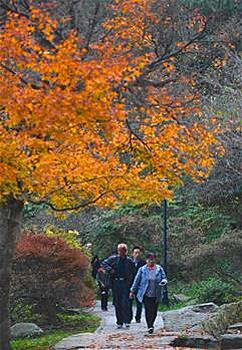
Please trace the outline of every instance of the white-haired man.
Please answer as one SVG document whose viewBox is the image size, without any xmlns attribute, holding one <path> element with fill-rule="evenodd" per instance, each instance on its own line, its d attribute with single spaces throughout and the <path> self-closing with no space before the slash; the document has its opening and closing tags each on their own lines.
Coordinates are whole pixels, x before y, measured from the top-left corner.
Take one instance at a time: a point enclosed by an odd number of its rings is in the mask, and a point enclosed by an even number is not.
<svg viewBox="0 0 242 350">
<path fill-rule="evenodd" d="M 105 270 L 109 271 L 112 281 L 113 299 L 114 303 L 117 322 L 117 328 L 122 328 L 124 323 L 126 327 L 130 327 L 131 317 L 131 311 L 129 295 L 129 290 L 132 284 L 135 274 L 135 266 L 133 260 L 127 256 L 127 245 L 123 243 L 119 243 L 117 247 L 117 255 L 113 255 L 108 258 L 104 260 L 102 264 Z"/>
</svg>

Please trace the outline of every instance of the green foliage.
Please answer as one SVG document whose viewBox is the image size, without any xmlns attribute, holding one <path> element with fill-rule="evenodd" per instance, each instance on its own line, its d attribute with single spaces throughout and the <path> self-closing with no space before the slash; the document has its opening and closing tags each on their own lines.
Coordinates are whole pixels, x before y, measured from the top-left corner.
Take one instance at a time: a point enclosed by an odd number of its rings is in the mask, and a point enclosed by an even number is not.
<svg viewBox="0 0 242 350">
<path fill-rule="evenodd" d="M 21 339 L 15 340 L 11 342 L 11 346 L 13 350 L 50 350 L 56 343 L 60 341 L 64 338 L 69 336 L 73 334 L 74 332 L 63 331 L 57 330 L 59 331 L 54 331 L 46 334 L 37 338 L 25 339 Z"/>
<path fill-rule="evenodd" d="M 183 2 L 184 4 L 189 6 L 191 9 L 195 8 L 199 8 L 202 12 L 207 13 L 209 13 L 209 11 L 215 12 L 216 11 L 228 11 L 226 12 L 232 11 L 236 11 L 240 9 L 241 5 L 239 1 L 233 0 L 184 0 Z"/>
<path fill-rule="evenodd" d="M 63 328 L 68 329 L 79 327 L 82 329 L 82 332 L 86 332 L 95 331 L 99 324 L 100 319 L 98 316 L 85 314 L 68 315 L 68 314 L 61 313 L 57 315 L 63 326 Z"/>
<path fill-rule="evenodd" d="M 39 337 L 28 339 L 21 339 L 12 341 L 11 344 L 12 350 L 51 350 L 56 343 L 65 338 L 73 334 L 85 332 L 94 332 L 99 325 L 100 321 L 99 317 L 92 315 L 78 315 L 72 316 L 62 315 L 63 323 L 63 330 L 55 330 L 49 331 L 45 334 Z"/>
<path fill-rule="evenodd" d="M 213 277 L 223 269 L 227 274 L 228 269 L 223 268 L 227 263 L 227 257 L 223 256 L 222 237 L 231 237 L 229 247 L 228 254 L 235 252 L 232 246 L 232 241 L 235 231 L 231 229 L 237 226 L 238 222 L 234 214 L 237 209 L 230 206 L 230 203 L 221 205 L 209 204 L 200 203 L 196 197 L 196 193 L 193 189 L 192 191 L 184 190 L 179 192 L 173 202 L 169 203 L 168 222 L 168 274 L 173 278 L 177 278 L 189 282 L 200 278 L 205 279 L 212 275 Z M 204 261 L 208 261 L 206 269 L 203 267 Z M 234 275 L 237 269 L 233 263 Z M 216 243 L 221 241 L 221 245 Z M 212 247 L 214 251 L 210 253 Z"/>
<path fill-rule="evenodd" d="M 57 237 L 64 240 L 67 244 L 69 247 L 73 248 L 82 249 L 80 242 L 78 240 L 78 235 L 79 235 L 78 231 L 74 230 L 65 230 L 55 227 L 51 225 L 47 225 L 44 230 L 44 234 L 48 236 L 49 237 Z"/>
<path fill-rule="evenodd" d="M 234 298 L 233 291 L 232 287 L 227 283 L 226 283 L 220 279 L 217 279 L 213 277 L 212 277 L 205 280 L 195 283 L 190 287 L 189 294 L 199 303 L 213 302 L 218 305 L 219 305 L 233 301 Z"/>
<path fill-rule="evenodd" d="M 175 303 L 177 304 L 172 304 L 168 306 L 164 305 L 159 305 L 159 311 L 163 312 L 175 310 L 179 309 L 185 306 L 187 304 L 183 303 Z"/>
<path fill-rule="evenodd" d="M 29 219 L 35 216 L 36 216 L 36 214 L 43 210 L 47 206 L 40 204 L 42 205 L 37 205 L 32 203 L 28 203 L 24 205 L 23 218 L 24 221 Z"/>
<path fill-rule="evenodd" d="M 37 323 L 41 320 L 42 316 L 40 314 L 33 311 L 33 306 L 31 305 L 25 304 L 23 300 L 19 299 L 20 300 L 16 301 L 11 311 L 11 319 L 13 323 L 26 322 L 30 322 Z"/>
<path fill-rule="evenodd" d="M 234 219 L 220 207 L 217 205 L 206 206 L 206 205 L 198 203 L 189 203 L 183 204 L 178 200 L 174 200 L 176 201 L 170 203 L 170 206 L 173 210 L 173 214 L 169 221 L 172 226 L 174 219 L 179 220 L 180 225 L 174 227 L 178 232 L 182 232 L 182 230 L 186 229 L 186 224 L 191 223 L 194 230 L 195 231 L 199 230 L 203 232 L 204 243 L 212 241 L 217 238 L 221 236 L 228 231 L 229 227 L 234 223 Z"/>
<path fill-rule="evenodd" d="M 93 252 L 102 258 L 110 255 L 115 249 L 118 243 L 123 242 L 128 243 L 129 255 L 133 246 L 138 245 L 142 247 L 144 251 L 153 250 L 159 255 L 161 248 L 161 208 L 154 206 L 143 208 L 129 204 L 131 205 L 121 206 L 112 210 L 106 210 L 94 215 L 86 227 L 85 242 L 93 242 Z"/>
</svg>

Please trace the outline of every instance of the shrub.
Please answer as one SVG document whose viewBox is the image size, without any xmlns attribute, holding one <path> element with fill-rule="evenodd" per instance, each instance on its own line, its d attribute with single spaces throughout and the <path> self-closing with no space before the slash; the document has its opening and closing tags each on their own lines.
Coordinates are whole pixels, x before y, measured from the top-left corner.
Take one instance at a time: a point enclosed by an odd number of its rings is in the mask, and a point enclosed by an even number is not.
<svg viewBox="0 0 242 350">
<path fill-rule="evenodd" d="M 56 323 L 56 315 L 59 307 L 78 307 L 92 303 L 94 294 L 92 290 L 85 285 L 85 279 L 88 268 L 89 260 L 79 249 L 72 249 L 62 240 L 56 237 L 48 237 L 44 235 L 23 235 L 18 243 L 13 261 L 13 269 L 11 293 L 12 300 L 18 300 L 21 298 L 26 304 L 35 305 L 38 311 L 51 323 Z"/>
<path fill-rule="evenodd" d="M 86 287 L 87 287 L 86 292 L 86 297 L 87 303 L 86 303 L 88 306 L 88 302 L 89 298 L 87 294 L 91 292 L 92 294 L 92 290 L 96 288 L 95 283 L 91 275 L 91 263 L 92 255 L 90 251 L 89 252 L 83 244 L 82 246 L 80 242 L 78 239 L 79 234 L 78 231 L 74 230 L 67 230 L 53 226 L 54 225 L 46 225 L 44 229 L 44 234 L 48 236 L 49 237 L 56 237 L 61 239 L 71 248 L 80 249 L 83 254 L 89 259 L 89 263 L 83 281 Z"/>
<path fill-rule="evenodd" d="M 24 303 L 21 299 L 17 301 L 12 305 L 11 314 L 11 319 L 12 323 L 26 322 L 37 323 L 41 320 L 41 315 L 33 311 L 33 305 L 29 305 Z"/>
<path fill-rule="evenodd" d="M 242 262 L 241 252 L 242 250 L 242 230 L 232 230 L 225 234 L 224 234 L 213 242 L 209 244 L 198 244 L 190 253 L 183 257 L 184 268 L 190 273 L 190 278 L 198 278 L 205 279 L 213 275 L 217 275 L 222 280 L 233 286 L 236 289 L 241 290 Z M 206 268 L 204 268 L 204 262 L 206 262 Z"/>
<path fill-rule="evenodd" d="M 57 237 L 65 241 L 67 245 L 73 248 L 81 249 L 82 248 L 80 243 L 78 240 L 78 235 L 79 235 L 78 231 L 74 230 L 64 230 L 51 225 L 47 225 L 44 230 L 44 233 L 49 237 Z"/>
<path fill-rule="evenodd" d="M 212 278 L 210 278 L 199 282 L 194 284 L 193 285 L 190 291 L 191 294 L 195 297 L 197 302 L 202 303 L 209 302 L 213 302 L 218 305 L 219 305 L 230 302 L 234 299 L 232 287 L 228 284 L 219 279 L 210 277 Z"/>
</svg>

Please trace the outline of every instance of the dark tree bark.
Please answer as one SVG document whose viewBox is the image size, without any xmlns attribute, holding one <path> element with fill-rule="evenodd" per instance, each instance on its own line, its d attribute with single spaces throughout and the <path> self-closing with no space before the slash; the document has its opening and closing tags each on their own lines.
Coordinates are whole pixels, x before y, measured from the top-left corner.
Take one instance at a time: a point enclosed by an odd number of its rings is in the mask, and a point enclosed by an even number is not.
<svg viewBox="0 0 242 350">
<path fill-rule="evenodd" d="M 11 262 L 14 251 L 15 246 L 19 235 L 20 229 L 21 218 L 23 209 L 23 203 L 13 198 L 9 198 L 8 200 L 3 203 L 0 207 L 0 350 L 10 350 L 10 324 L 9 301 L 10 278 L 11 274 Z"/>
</svg>

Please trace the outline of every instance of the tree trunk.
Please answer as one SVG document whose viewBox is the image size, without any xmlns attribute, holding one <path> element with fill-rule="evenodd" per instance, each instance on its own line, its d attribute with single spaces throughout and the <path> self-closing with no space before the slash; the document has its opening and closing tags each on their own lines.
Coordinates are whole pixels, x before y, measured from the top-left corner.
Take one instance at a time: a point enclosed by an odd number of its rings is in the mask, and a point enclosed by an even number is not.
<svg viewBox="0 0 242 350">
<path fill-rule="evenodd" d="M 10 280 L 11 272 L 11 262 L 17 240 L 19 236 L 21 219 L 23 208 L 23 202 L 18 201 L 11 197 L 0 206 L 0 350 L 10 350 L 10 324 L 9 301 Z"/>
</svg>

